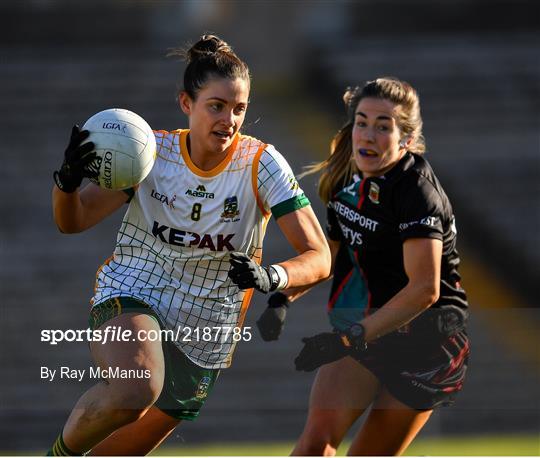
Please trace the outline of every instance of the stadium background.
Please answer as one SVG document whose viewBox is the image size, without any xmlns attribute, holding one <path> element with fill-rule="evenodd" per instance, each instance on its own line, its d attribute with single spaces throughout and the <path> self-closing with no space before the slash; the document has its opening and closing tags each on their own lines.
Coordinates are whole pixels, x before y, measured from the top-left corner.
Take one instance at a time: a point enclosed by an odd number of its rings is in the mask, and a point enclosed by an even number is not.
<svg viewBox="0 0 540 458">
<path fill-rule="evenodd" d="M 184 69 L 183 63 L 165 58 L 168 48 L 194 40 L 207 30 L 225 38 L 250 66 L 253 74 L 252 101 L 243 131 L 275 144 L 296 170 L 327 155 L 329 139 L 345 118 L 340 100 L 344 87 L 383 75 L 395 75 L 412 83 L 420 92 L 429 158 L 453 202 L 457 216 L 464 280 L 471 297 L 473 351 L 469 378 L 455 407 L 438 411 L 420 436 L 428 439 L 458 435 L 538 434 L 540 423 L 540 360 L 537 328 L 540 318 L 538 299 L 540 160 L 539 115 L 540 85 L 538 4 L 534 1 L 389 0 L 341 1 L 112 1 L 26 0 L 0 3 L 0 66 L 1 192 L 0 427 L 0 450 L 42 452 L 56 436 L 74 402 L 90 382 L 40 381 L 39 366 L 85 368 L 91 363 L 86 343 L 66 343 L 53 347 L 39 341 L 41 329 L 84 329 L 96 267 L 111 253 L 121 213 L 84 234 L 67 236 L 57 232 L 50 214 L 51 171 L 59 166 L 71 126 L 105 107 L 125 107 L 142 115 L 154 128 L 171 129 L 187 126 L 175 103 L 175 89 Z M 223 373 L 198 422 L 181 426 L 166 443 L 171 446 L 217 442 L 292 441 L 301 433 L 312 375 L 295 373 L 292 361 L 300 347 L 299 338 L 328 328 L 324 309 L 329 285 L 322 285 L 291 308 L 284 336 L 278 343 L 265 344 L 256 333 L 253 341 L 238 346 L 232 368 Z M 292 253 L 273 222 L 265 243 L 265 263 L 279 260 Z M 306 179 L 301 183 L 323 222 L 324 212 L 316 197 L 315 180 Z M 263 295 L 255 295 L 246 325 L 252 325 L 265 306 Z"/>
</svg>

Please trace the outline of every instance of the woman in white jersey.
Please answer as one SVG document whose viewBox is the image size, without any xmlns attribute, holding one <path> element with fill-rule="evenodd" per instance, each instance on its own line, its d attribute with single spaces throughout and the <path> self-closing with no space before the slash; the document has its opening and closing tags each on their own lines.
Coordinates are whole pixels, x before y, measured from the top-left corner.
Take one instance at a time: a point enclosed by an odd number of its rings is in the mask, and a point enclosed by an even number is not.
<svg viewBox="0 0 540 458">
<path fill-rule="evenodd" d="M 90 328 L 102 330 L 112 326 L 131 331 L 133 336 L 144 336 L 165 329 L 180 333 L 175 341 L 152 341 L 141 338 L 126 342 L 91 343 L 91 351 L 96 365 L 104 370 L 119 368 L 120 372 L 109 371 L 107 376 L 82 395 L 49 453 L 53 455 L 72 455 L 90 452 L 96 455 L 139 455 L 149 453 L 167 437 L 182 419 L 192 420 L 196 418 L 221 369 L 229 366 L 236 342 L 247 337 L 241 327 L 254 288 L 266 292 L 314 283 L 329 275 L 330 255 L 323 233 L 307 199 L 299 187 L 288 164 L 274 147 L 240 133 L 248 104 L 250 85 L 249 70 L 226 43 L 214 36 L 205 35 L 185 53 L 188 63 L 184 76 L 184 88 L 179 94 L 180 107 L 189 119 L 189 129 L 169 132 L 156 131 L 157 160 L 149 176 L 132 192 L 104 190 L 91 183 L 79 191 L 82 178 L 91 176 L 92 143 L 80 144 L 89 134 L 75 127 L 61 168 L 55 175 L 53 202 L 55 220 L 61 232 L 74 233 L 88 229 L 128 202 L 128 208 L 119 231 L 114 254 L 98 269 L 90 319 Z M 272 215 L 298 255 L 277 265 L 261 267 L 262 243 L 266 224 Z"/>
</svg>

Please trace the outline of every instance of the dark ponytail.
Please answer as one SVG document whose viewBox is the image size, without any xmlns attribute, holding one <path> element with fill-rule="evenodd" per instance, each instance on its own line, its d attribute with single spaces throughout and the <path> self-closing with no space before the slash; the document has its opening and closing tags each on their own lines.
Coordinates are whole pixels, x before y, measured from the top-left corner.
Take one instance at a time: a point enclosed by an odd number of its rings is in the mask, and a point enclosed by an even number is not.
<svg viewBox="0 0 540 458">
<path fill-rule="evenodd" d="M 183 89 L 194 101 L 199 92 L 211 77 L 225 78 L 234 80 L 240 78 L 250 83 L 250 75 L 248 66 L 237 56 L 229 45 L 218 37 L 214 35 L 204 35 L 195 44 L 188 49 L 176 49 L 171 51 L 167 56 L 180 56 L 184 58 L 188 64 L 185 70 L 183 80 L 184 84 Z"/>
</svg>

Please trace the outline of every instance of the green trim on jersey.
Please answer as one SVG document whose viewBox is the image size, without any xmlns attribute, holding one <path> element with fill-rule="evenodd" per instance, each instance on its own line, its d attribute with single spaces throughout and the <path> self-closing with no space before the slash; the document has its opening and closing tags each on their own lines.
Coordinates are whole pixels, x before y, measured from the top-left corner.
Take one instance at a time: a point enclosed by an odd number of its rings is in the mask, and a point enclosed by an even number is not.
<svg viewBox="0 0 540 458">
<path fill-rule="evenodd" d="M 274 218 L 277 219 L 287 214 L 295 211 L 310 205 L 309 199 L 308 199 L 303 192 L 302 194 L 296 196 L 286 200 L 278 204 L 271 208 L 271 211 Z"/>
<path fill-rule="evenodd" d="M 131 201 L 135 194 L 135 189 L 133 188 L 129 188 L 122 190 L 125 194 L 127 194 L 129 198 L 128 199 L 126 203 L 128 203 Z"/>
</svg>

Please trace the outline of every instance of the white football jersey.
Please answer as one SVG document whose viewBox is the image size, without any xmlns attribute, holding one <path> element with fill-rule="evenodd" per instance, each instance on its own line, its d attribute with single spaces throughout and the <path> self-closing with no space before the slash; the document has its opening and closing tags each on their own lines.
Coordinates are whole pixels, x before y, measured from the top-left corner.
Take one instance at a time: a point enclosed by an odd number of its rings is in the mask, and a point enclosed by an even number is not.
<svg viewBox="0 0 540 458">
<path fill-rule="evenodd" d="M 120 228 L 114 253 L 97 271 L 95 294 L 91 302 L 95 305 L 111 298 L 120 296 L 136 298 L 151 306 L 168 329 L 179 333 L 180 338 L 174 343 L 197 365 L 207 368 L 229 367 L 236 342 L 232 332 L 226 333 L 227 329 L 242 326 L 253 290 L 242 291 L 228 279 L 229 251 L 243 252 L 259 262 L 262 256 L 262 243 L 267 222 L 272 213 L 276 218 L 309 204 L 285 159 L 274 147 L 251 137 L 238 134 L 223 161 L 211 171 L 200 170 L 191 161 L 186 144 L 188 129 L 169 132 L 156 130 L 157 156 L 153 169 L 134 194 Z M 224 330 L 207 341 L 202 338 L 203 329 L 216 327 Z"/>
</svg>

